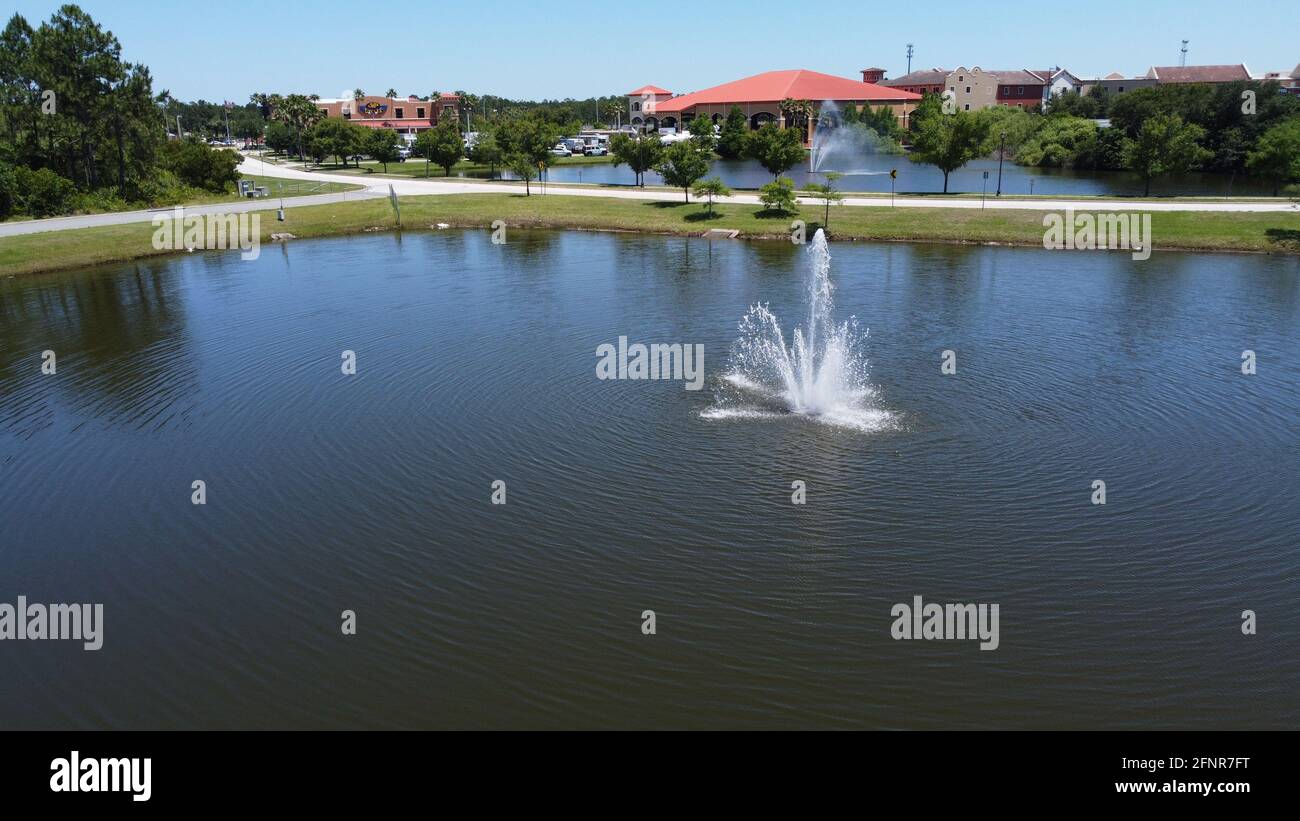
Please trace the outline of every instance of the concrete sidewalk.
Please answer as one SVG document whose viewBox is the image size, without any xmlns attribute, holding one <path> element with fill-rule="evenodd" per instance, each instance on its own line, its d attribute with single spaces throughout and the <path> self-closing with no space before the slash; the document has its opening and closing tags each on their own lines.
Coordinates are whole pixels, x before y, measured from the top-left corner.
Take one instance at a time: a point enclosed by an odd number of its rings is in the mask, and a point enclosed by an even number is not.
<svg viewBox="0 0 1300 821">
<path fill-rule="evenodd" d="M 238 168 L 242 174 L 277 177 L 301 181 L 344 182 L 366 185 L 364 190 L 284 198 L 283 207 L 290 208 L 387 197 L 390 184 L 400 196 L 494 193 L 523 193 L 525 185 L 515 182 L 482 182 L 456 178 L 402 178 L 357 176 L 303 171 L 269 163 L 249 155 Z M 967 198 L 912 197 L 897 195 L 894 204 L 911 208 L 1008 209 L 1044 211 L 1183 211 L 1233 213 L 1254 212 L 1300 212 L 1295 203 L 1284 201 L 1234 202 L 1162 202 L 1097 199 L 1026 200 L 1009 198 L 980 200 Z M 122 212 L 0 223 L 0 237 L 151 221 L 155 215 L 172 213 L 172 207 L 140 211 Z M 571 184 L 547 183 L 545 196 L 575 196 L 660 201 L 680 201 L 681 191 L 628 188 L 589 188 Z M 277 197 L 185 207 L 185 214 L 220 214 L 272 210 L 281 206 Z M 842 204 L 857 207 L 891 207 L 890 199 L 846 196 Z M 756 194 L 737 194 L 729 197 L 715 198 L 715 202 L 759 205 Z M 533 196 L 542 196 L 538 182 L 531 185 Z M 800 198 L 800 204 L 816 205 L 812 199 Z"/>
<path fill-rule="evenodd" d="M 1066 209 L 1101 211 L 1183 211 L 1237 213 L 1244 212 L 1297 212 L 1296 203 L 1284 200 L 1209 202 L 1174 201 L 1137 201 L 1119 198 L 1045 199 L 988 198 L 983 201 L 969 197 L 919 196 L 898 195 L 893 199 L 896 206 L 927 208 L 1004 209 L 1047 211 L 1062 211 Z M 348 175 L 325 172 L 309 172 L 264 162 L 256 157 L 247 157 L 240 168 L 242 173 L 315 181 L 346 181 L 368 185 L 386 191 L 390 183 L 399 195 L 523 192 L 524 184 L 515 182 L 483 182 L 457 178 L 421 178 Z M 652 190 L 632 188 L 592 188 L 570 183 L 546 183 L 546 196 L 582 196 L 667 201 L 678 201 L 683 197 L 680 190 Z M 847 194 L 842 204 L 863 207 L 891 207 L 889 197 L 855 197 Z M 759 198 L 753 194 L 737 194 L 730 197 L 716 198 L 716 202 L 759 204 Z M 531 185 L 533 196 L 539 195 L 540 185 L 534 181 Z M 815 205 L 815 200 L 800 197 L 800 204 Z"/>
</svg>

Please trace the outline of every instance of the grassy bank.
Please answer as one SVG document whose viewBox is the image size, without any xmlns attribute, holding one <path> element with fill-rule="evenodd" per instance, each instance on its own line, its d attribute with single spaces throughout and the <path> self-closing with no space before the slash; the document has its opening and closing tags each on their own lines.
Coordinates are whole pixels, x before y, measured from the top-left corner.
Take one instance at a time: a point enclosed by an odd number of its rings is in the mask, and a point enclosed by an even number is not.
<svg viewBox="0 0 1300 821">
<path fill-rule="evenodd" d="M 514 193 L 403 197 L 400 202 L 405 230 L 427 230 L 438 223 L 487 229 L 498 218 L 513 227 L 548 227 L 695 235 L 714 228 L 739 231 L 742 237 L 787 238 L 792 216 L 762 212 L 755 205 L 719 205 L 710 219 L 699 204 L 569 196 L 526 197 Z M 831 209 L 830 234 L 836 240 L 901 240 L 1015 244 L 1042 247 L 1044 212 L 929 208 L 836 207 Z M 1300 254 L 1300 213 L 1249 213 L 1157 212 L 1152 214 L 1153 248 Z M 0 239 L 0 276 L 35 273 L 168 253 L 152 249 L 153 227 L 148 222 L 26 235 Z M 286 209 L 286 223 L 277 223 L 273 209 L 261 213 L 262 243 L 269 243 L 271 232 L 289 232 L 301 238 L 394 229 L 394 216 L 386 199 L 370 200 Z M 820 225 L 821 207 L 803 206 L 799 217 L 807 222 L 809 234 Z"/>
<path fill-rule="evenodd" d="M 338 182 L 331 181 L 325 182 L 256 175 L 241 175 L 240 179 L 251 179 L 259 187 L 267 187 L 271 197 L 286 198 L 365 189 L 364 185 L 344 181 Z M 177 205 L 189 206 L 208 205 L 240 201 L 242 199 L 232 185 L 232 189 L 219 193 L 195 189 L 176 203 L 168 202 L 147 204 L 138 202 L 126 203 L 113 211 L 77 209 L 70 216 L 165 208 Z M 7 221 L 29 221 L 30 217 L 18 216 Z"/>
<path fill-rule="evenodd" d="M 383 164 L 372 160 L 362 160 L 359 169 L 355 163 L 350 163 L 345 167 L 334 161 L 321 164 L 310 163 L 305 170 L 351 176 L 381 175 L 422 178 L 426 176 L 426 159 L 412 156 L 404 162 L 389 162 L 386 171 Z M 613 163 L 612 155 L 593 156 L 551 157 L 550 167 L 602 165 Z M 466 173 L 476 173 L 487 174 L 494 171 L 499 174 L 505 170 L 505 166 L 500 164 L 493 168 L 463 159 L 452 167 L 450 176 Z M 298 170 L 302 170 L 302 164 L 293 158 L 252 155 L 254 159 L 260 159 L 269 166 L 280 165 Z M 447 177 L 443 168 L 430 162 L 427 169 L 427 177 Z"/>
<path fill-rule="evenodd" d="M 256 175 L 241 175 L 240 179 L 253 180 L 256 186 L 267 188 L 271 197 L 282 197 L 286 198 L 364 189 L 364 185 L 346 182 L 325 182 Z M 208 194 L 187 200 L 183 205 L 204 205 L 238 201 L 242 199 L 236 191 L 228 191 L 221 194 Z"/>
</svg>

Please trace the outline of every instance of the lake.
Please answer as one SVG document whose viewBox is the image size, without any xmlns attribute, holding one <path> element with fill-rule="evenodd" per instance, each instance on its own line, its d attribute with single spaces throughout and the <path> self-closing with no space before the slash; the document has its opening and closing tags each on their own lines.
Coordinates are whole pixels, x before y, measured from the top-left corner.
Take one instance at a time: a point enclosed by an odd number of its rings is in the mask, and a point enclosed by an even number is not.
<svg viewBox="0 0 1300 821">
<path fill-rule="evenodd" d="M 1 601 L 103 603 L 103 649 L 62 641 L 0 641 L 0 725 L 9 728 L 526 727 L 1297 728 L 1300 717 L 1300 260 L 1294 257 L 1156 252 L 1144 263 L 1118 253 L 923 244 L 832 243 L 833 316 L 855 318 L 873 424 L 839 424 L 819 415 L 728 403 L 738 323 L 754 303 L 766 303 L 786 334 L 808 323 L 808 250 L 786 244 L 576 232 L 511 231 L 501 246 L 485 231 L 457 230 L 296 241 L 244 263 L 237 253 L 203 252 L 0 283 L 0 439 Z M 987 652 L 972 640 L 895 640 L 893 607 L 923 601 L 999 605 L 999 646 Z M 703 346 L 703 389 L 687 390 L 682 381 L 597 379 L 598 347 L 637 342 Z M 1257 634 L 1242 635 L 1242 611 L 1258 614 Z M 1256 352 L 1257 374 L 1242 374 L 1242 351 Z M 42 351 L 57 353 L 57 372 L 41 374 Z M 192 505 L 193 481 L 206 482 L 206 505 Z M 355 613 L 356 635 L 342 634 L 343 610 Z M 356 374 L 342 373 L 344 351 L 355 352 Z M 1105 481 L 1106 504 L 1093 504 L 1095 481 Z"/>
<path fill-rule="evenodd" d="M 1141 179 L 1127 172 L 1022 167 L 1006 160 L 1002 165 L 1002 190 L 1004 195 L 1115 196 L 1143 196 L 1144 188 Z M 896 193 L 937 193 L 943 191 L 943 175 L 936 167 L 911 162 L 906 155 L 867 155 L 862 165 L 876 173 L 847 175 L 835 183 L 843 191 L 890 193 L 889 170 L 897 170 Z M 1272 186 L 1256 179 L 1201 172 L 1159 178 L 1152 185 L 1151 196 L 1271 196 Z M 623 185 L 632 185 L 635 175 L 625 166 L 589 164 L 556 166 L 547 171 L 547 179 L 554 182 Z M 976 160 L 950 174 L 949 193 L 978 193 L 985 189 L 991 198 L 997 190 L 998 162 L 995 157 Z M 714 160 L 711 172 L 733 188 L 757 189 L 773 179 L 755 160 Z M 824 174 L 809 174 L 806 162 L 786 173 L 799 187 L 808 182 L 824 182 Z M 646 172 L 647 185 L 663 184 L 658 174 Z M 497 173 L 507 179 L 513 178 L 509 171 Z"/>
</svg>

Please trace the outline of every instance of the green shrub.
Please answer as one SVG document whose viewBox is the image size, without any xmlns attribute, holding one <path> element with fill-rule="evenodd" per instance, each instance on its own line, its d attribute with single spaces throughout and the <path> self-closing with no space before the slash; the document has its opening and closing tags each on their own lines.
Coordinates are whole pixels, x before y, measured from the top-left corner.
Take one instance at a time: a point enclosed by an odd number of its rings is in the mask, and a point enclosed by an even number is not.
<svg viewBox="0 0 1300 821">
<path fill-rule="evenodd" d="M 102 188 L 77 194 L 73 202 L 74 210 L 85 213 L 100 213 L 130 210 L 132 205 L 120 196 L 115 188 Z"/>
<path fill-rule="evenodd" d="M 23 166 L 19 166 L 14 169 L 17 210 L 37 218 L 66 214 L 71 212 L 77 192 L 74 184 L 51 170 L 44 168 L 34 171 Z"/>
<path fill-rule="evenodd" d="M 16 208 L 17 182 L 14 167 L 6 163 L 0 161 L 0 221 L 12 215 Z"/>
<path fill-rule="evenodd" d="M 793 181 L 786 177 L 779 177 L 773 182 L 763 185 L 760 189 L 760 201 L 766 210 L 782 213 L 797 213 L 796 201 Z"/>
<path fill-rule="evenodd" d="M 168 142 L 160 153 L 160 164 L 163 169 L 170 171 L 184 184 L 219 194 L 227 190 L 227 185 L 235 183 L 239 177 L 237 168 L 242 158 L 237 152 L 224 149 L 216 149 L 194 140 L 174 140 Z"/>
<path fill-rule="evenodd" d="M 137 186 L 138 198 L 143 204 L 154 207 L 178 204 L 197 199 L 204 194 L 201 190 L 185 184 L 172 172 L 160 169 L 148 178 L 139 182 Z"/>
</svg>

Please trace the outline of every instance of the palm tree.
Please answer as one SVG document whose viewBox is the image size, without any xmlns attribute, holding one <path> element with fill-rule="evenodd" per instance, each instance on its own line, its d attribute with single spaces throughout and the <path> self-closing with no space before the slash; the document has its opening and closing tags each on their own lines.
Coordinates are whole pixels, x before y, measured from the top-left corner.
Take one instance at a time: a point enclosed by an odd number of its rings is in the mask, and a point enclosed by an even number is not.
<svg viewBox="0 0 1300 821">
<path fill-rule="evenodd" d="M 481 100 L 478 96 L 468 92 L 460 91 L 459 93 L 461 111 L 467 115 L 466 126 L 466 131 L 472 131 L 472 113 L 478 106 Z"/>
<path fill-rule="evenodd" d="M 385 95 L 391 99 L 398 97 L 396 90 L 392 88 L 389 88 Z"/>
<path fill-rule="evenodd" d="M 785 118 L 787 128 L 802 128 L 805 133 L 805 141 L 807 137 L 808 123 L 815 110 L 814 105 L 811 101 L 786 98 L 780 104 L 780 108 Z"/>
<path fill-rule="evenodd" d="M 269 118 L 271 112 L 270 95 L 263 93 L 254 93 L 250 95 L 250 102 L 258 106 L 264 118 Z"/>
<path fill-rule="evenodd" d="M 353 96 L 354 100 L 359 101 L 365 96 L 364 92 L 361 88 L 357 88 L 353 90 Z"/>
<path fill-rule="evenodd" d="M 601 113 L 608 124 L 613 124 L 617 122 L 621 122 L 621 114 L 625 109 L 623 104 L 617 101 L 613 101 L 606 103 Z"/>
</svg>

